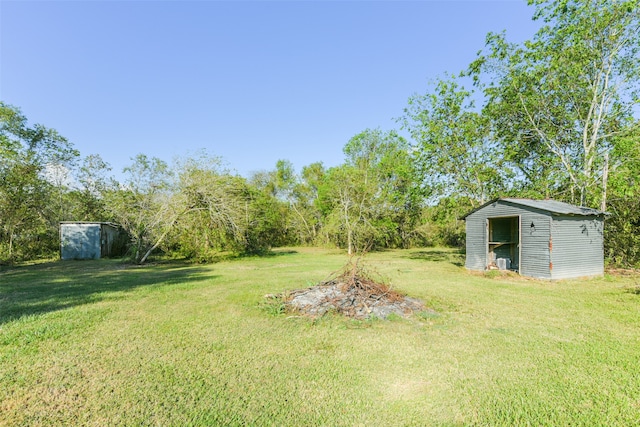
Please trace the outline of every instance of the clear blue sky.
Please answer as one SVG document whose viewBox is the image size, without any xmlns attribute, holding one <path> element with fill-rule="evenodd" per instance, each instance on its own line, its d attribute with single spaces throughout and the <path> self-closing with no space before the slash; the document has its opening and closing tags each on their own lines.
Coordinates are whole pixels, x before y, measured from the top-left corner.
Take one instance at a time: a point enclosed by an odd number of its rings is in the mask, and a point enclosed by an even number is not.
<svg viewBox="0 0 640 427">
<path fill-rule="evenodd" d="M 368 128 L 394 129 L 411 94 L 424 93 L 430 80 L 465 68 L 483 46 L 486 32 L 507 30 L 508 39 L 519 42 L 532 37 L 539 24 L 530 20 L 534 10 L 523 0 L 481 1 L 116 1 L 60 1 L 0 0 L 0 100 L 20 108 L 30 121 L 54 128 L 70 140 L 83 156 L 97 153 L 113 166 L 116 175 L 138 152 L 170 161 L 176 155 L 187 155 L 204 147 L 210 154 L 222 157 L 233 170 L 245 176 L 256 170 L 273 169 L 278 158 L 291 160 L 297 169 L 320 160 L 329 168 L 343 162 L 342 146 L 354 135 Z"/>
</svg>

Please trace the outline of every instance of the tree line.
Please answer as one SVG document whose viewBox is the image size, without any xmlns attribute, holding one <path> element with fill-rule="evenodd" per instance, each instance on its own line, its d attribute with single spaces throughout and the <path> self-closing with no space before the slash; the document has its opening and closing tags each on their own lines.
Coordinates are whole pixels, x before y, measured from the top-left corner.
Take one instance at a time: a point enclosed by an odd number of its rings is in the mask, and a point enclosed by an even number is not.
<svg viewBox="0 0 640 427">
<path fill-rule="evenodd" d="M 520 44 L 510 43 L 504 33 L 488 33 L 485 46 L 464 71 L 435 80 L 424 92 L 411 96 L 399 120 L 399 130 L 366 129 L 345 143 L 343 164 L 329 168 L 314 162 L 297 172 L 288 160 L 279 160 L 272 170 L 259 171 L 245 178 L 228 171 L 221 159 L 204 152 L 169 163 L 142 153 L 132 159 L 119 183 L 111 175 L 111 168 L 96 154 L 82 157 L 69 141 L 54 130 L 41 125 L 31 126 L 18 108 L 0 102 L 0 263 L 48 256 L 58 253 L 58 221 L 111 221 L 119 224 L 130 234 L 130 257 L 142 263 L 156 250 L 202 261 L 212 260 L 222 252 L 257 253 L 282 245 L 336 245 L 351 253 L 387 248 L 442 244 L 463 246 L 465 225 L 457 219 L 467 211 L 497 197 L 551 198 L 605 210 L 611 214 L 606 221 L 606 255 L 611 263 L 636 266 L 640 261 L 640 6 L 639 1 L 529 1 L 541 26 L 532 39 Z"/>
</svg>

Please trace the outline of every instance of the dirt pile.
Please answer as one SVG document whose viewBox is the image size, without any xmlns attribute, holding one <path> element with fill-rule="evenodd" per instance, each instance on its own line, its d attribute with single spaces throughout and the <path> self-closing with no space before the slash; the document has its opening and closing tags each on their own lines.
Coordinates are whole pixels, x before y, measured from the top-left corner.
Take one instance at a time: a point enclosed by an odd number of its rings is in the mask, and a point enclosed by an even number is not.
<svg viewBox="0 0 640 427">
<path fill-rule="evenodd" d="M 406 296 L 394 290 L 390 286 L 375 280 L 356 263 L 349 263 L 337 277 L 308 288 L 291 291 L 284 294 L 270 297 L 281 299 L 287 311 L 315 318 L 323 315 L 328 312 L 334 312 L 358 319 L 362 319 L 374 317 L 384 319 L 392 315 L 407 317 L 413 313 L 428 310 L 420 300 Z"/>
</svg>

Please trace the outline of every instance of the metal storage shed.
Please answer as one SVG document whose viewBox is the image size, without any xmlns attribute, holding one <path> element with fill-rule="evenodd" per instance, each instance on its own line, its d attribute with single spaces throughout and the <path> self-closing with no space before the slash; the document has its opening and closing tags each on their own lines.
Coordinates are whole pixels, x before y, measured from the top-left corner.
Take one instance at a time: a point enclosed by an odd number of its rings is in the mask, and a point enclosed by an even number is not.
<svg viewBox="0 0 640 427">
<path fill-rule="evenodd" d="M 121 254 L 117 251 L 123 246 L 120 243 L 121 230 L 116 224 L 104 222 L 70 222 L 66 221 L 60 223 L 60 255 L 62 260 L 79 259 L 97 259 Z"/>
<path fill-rule="evenodd" d="M 547 279 L 561 279 L 602 275 L 604 271 L 603 230 L 605 213 L 595 209 L 576 206 L 558 201 L 509 198 L 494 199 L 467 214 L 463 218 L 466 223 L 466 267 L 471 270 L 504 269 L 516 271 L 525 276 Z"/>
</svg>

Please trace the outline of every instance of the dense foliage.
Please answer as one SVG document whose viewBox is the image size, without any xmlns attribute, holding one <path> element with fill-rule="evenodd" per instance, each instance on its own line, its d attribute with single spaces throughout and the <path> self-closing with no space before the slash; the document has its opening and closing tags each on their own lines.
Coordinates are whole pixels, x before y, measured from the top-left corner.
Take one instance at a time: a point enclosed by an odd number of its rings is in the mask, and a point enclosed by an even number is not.
<svg viewBox="0 0 640 427">
<path fill-rule="evenodd" d="M 622 265 L 640 264 L 640 180 L 640 118 L 638 112 L 640 89 L 640 0 L 614 1 L 530 1 L 542 26 L 532 39 L 522 44 L 509 43 L 505 34 L 488 34 L 486 47 L 462 74 L 437 80 L 425 93 L 412 96 L 400 121 L 408 139 L 393 131 L 365 129 L 344 144 L 344 163 L 331 169 L 314 162 L 297 173 L 289 160 L 279 160 L 273 170 L 257 172 L 247 179 L 225 170 L 220 159 L 204 153 L 171 163 L 140 153 L 125 170 L 123 183 L 110 177 L 110 167 L 96 153 L 83 158 L 62 135 L 41 125 L 30 126 L 19 109 L 0 102 L 0 262 L 51 256 L 58 250 L 58 222 L 66 220 L 114 221 L 129 233 L 131 258 L 141 264 L 156 250 L 202 261 L 212 260 L 222 253 L 259 253 L 278 245 L 336 245 L 352 253 L 376 249 L 435 244 L 464 245 L 464 225 L 458 218 L 467 211 L 497 197 L 506 196 L 556 199 L 609 211 L 605 251 L 609 261 Z"/>
</svg>

